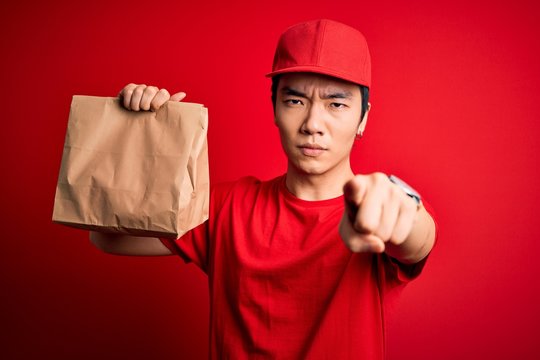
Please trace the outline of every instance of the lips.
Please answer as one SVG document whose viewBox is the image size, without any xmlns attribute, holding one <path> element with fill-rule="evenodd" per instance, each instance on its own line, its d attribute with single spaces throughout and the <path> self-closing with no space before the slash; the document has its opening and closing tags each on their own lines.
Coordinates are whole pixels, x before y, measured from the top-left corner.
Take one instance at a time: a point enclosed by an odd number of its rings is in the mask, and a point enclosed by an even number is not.
<svg viewBox="0 0 540 360">
<path fill-rule="evenodd" d="M 303 155 L 311 157 L 316 157 L 320 155 L 325 151 L 327 150 L 327 149 L 320 145 L 315 143 L 306 143 L 298 146 Z"/>
</svg>

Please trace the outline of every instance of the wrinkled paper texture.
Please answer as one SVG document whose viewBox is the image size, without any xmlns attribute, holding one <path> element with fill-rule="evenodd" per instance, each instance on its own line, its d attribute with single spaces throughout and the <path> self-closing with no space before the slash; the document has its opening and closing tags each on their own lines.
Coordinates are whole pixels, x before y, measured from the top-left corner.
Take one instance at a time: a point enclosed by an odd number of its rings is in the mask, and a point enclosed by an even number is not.
<svg viewBox="0 0 540 360">
<path fill-rule="evenodd" d="M 209 187 L 207 136 L 208 115 L 207 108 L 200 104 L 169 101 L 156 112 L 145 111 L 137 112 L 125 110 L 117 98 L 74 96 L 72 102 L 55 200 L 53 215 L 54 222 L 85 229 L 121 233 L 142 236 L 155 236 L 177 238 L 208 219 Z"/>
</svg>

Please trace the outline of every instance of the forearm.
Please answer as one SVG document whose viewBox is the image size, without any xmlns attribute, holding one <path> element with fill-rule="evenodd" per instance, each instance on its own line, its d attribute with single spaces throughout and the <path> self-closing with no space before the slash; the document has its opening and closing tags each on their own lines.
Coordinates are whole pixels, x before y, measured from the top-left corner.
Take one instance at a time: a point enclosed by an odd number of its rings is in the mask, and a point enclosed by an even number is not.
<svg viewBox="0 0 540 360">
<path fill-rule="evenodd" d="M 386 253 L 400 262 L 406 264 L 413 264 L 420 261 L 426 257 L 434 246 L 435 238 L 435 224 L 432 217 L 422 205 L 418 211 L 411 231 L 404 242 L 398 245 L 393 244 L 389 242 L 386 245 Z"/>
<path fill-rule="evenodd" d="M 107 253 L 117 255 L 140 256 L 154 256 L 171 255 L 170 251 L 158 238 L 148 237 L 141 237 L 91 231 L 89 235 L 91 242 L 99 249 Z"/>
</svg>

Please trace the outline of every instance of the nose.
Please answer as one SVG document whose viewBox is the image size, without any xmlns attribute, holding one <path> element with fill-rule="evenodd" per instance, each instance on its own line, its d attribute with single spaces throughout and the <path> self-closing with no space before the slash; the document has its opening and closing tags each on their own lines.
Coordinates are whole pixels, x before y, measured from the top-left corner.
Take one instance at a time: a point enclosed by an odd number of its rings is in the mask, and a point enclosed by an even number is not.
<svg viewBox="0 0 540 360">
<path fill-rule="evenodd" d="M 317 103 L 313 103 L 308 110 L 305 117 L 304 121 L 300 130 L 302 134 L 309 135 L 324 135 L 324 110 L 319 107 Z"/>
</svg>

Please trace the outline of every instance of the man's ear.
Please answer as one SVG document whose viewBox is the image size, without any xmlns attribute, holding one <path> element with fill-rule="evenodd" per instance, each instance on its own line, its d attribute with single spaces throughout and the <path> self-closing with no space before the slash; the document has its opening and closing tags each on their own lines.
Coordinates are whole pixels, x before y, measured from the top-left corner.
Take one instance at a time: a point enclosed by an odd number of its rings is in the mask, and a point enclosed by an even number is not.
<svg viewBox="0 0 540 360">
<path fill-rule="evenodd" d="M 371 104 L 368 102 L 366 111 L 360 123 L 357 131 L 357 135 L 362 135 L 365 130 L 368 118 L 369 112 L 371 108 Z"/>
</svg>

